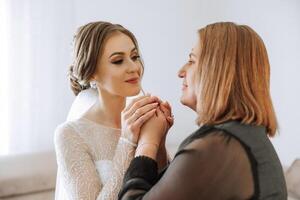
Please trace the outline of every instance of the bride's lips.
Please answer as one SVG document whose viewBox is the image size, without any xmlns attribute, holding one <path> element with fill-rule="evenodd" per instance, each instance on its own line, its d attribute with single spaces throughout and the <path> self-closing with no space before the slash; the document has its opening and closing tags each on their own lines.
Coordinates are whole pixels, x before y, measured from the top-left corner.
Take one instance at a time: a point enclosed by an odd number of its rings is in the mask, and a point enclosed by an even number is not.
<svg viewBox="0 0 300 200">
<path fill-rule="evenodd" d="M 125 82 L 132 84 L 137 84 L 139 81 L 139 77 L 134 77 L 136 78 L 131 78 L 126 80 Z"/>
</svg>

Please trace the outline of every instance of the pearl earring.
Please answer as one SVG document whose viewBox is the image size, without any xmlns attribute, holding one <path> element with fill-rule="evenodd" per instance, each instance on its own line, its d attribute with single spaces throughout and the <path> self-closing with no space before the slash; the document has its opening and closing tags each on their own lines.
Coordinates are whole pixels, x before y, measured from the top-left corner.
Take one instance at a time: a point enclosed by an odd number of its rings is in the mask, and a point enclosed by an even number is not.
<svg viewBox="0 0 300 200">
<path fill-rule="evenodd" d="M 90 81 L 90 87 L 94 89 L 97 89 L 97 85 L 96 81 Z"/>
</svg>

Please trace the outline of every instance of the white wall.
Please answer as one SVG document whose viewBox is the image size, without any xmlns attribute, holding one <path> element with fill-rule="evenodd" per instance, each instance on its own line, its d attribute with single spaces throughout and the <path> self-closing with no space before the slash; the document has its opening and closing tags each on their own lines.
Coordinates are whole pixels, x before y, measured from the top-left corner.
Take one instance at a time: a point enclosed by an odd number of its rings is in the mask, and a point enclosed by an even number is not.
<svg viewBox="0 0 300 200">
<path fill-rule="evenodd" d="M 71 43 L 73 34 L 77 27 L 90 21 L 105 20 L 124 25 L 128 28 L 137 36 L 146 66 L 143 84 L 146 91 L 158 95 L 172 103 L 175 117 L 175 123 L 168 137 L 168 143 L 178 145 L 180 141 L 196 128 L 194 124 L 195 116 L 190 110 L 180 105 L 179 100 L 181 89 L 181 80 L 177 78 L 177 72 L 181 65 L 187 60 L 189 52 L 195 40 L 197 29 L 211 23 L 218 21 L 233 21 L 238 23 L 250 25 L 258 32 L 265 42 L 268 51 L 271 64 L 271 84 L 272 94 L 280 126 L 280 135 L 273 142 L 283 163 L 290 164 L 296 157 L 300 157 L 300 131 L 297 126 L 300 116 L 299 101 L 300 103 L 300 82 L 298 77 L 300 73 L 300 36 L 300 1 L 294 0 L 271 0 L 263 1 L 257 0 L 247 1 L 229 0 L 225 1 L 209 0 L 167 0 L 163 1 L 155 0 L 150 1 L 142 0 L 80 1 L 65 0 L 41 1 L 34 0 L 22 2 L 14 0 L 10 2 L 13 22 L 10 29 L 14 39 L 11 45 L 14 52 L 10 58 L 15 70 L 23 65 L 30 65 L 34 73 L 12 76 L 13 70 L 10 74 L 14 89 L 19 88 L 21 93 L 19 98 L 14 98 L 11 104 L 16 110 L 21 109 L 23 116 L 15 116 L 12 134 L 19 135 L 20 139 L 10 145 L 10 152 L 34 151 L 53 148 L 52 136 L 55 126 L 64 120 L 73 98 L 66 77 L 67 66 L 71 61 Z M 27 106 L 19 104 L 21 96 L 27 102 Z M 36 80 L 26 86 L 26 80 Z M 30 49 L 30 54 L 26 49 Z"/>
</svg>

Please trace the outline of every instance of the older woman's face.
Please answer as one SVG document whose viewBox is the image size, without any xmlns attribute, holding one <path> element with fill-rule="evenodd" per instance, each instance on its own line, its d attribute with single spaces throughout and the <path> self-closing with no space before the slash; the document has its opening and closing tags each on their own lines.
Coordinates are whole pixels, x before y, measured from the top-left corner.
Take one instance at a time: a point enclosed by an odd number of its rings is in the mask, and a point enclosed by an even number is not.
<svg viewBox="0 0 300 200">
<path fill-rule="evenodd" d="M 189 107 L 195 111 L 196 111 L 197 100 L 196 96 L 195 83 L 194 84 L 195 75 L 199 61 L 199 56 L 200 52 L 199 41 L 197 41 L 189 56 L 188 62 L 179 70 L 178 74 L 179 78 L 183 78 L 182 89 L 182 94 L 181 99 L 180 99 L 182 104 Z"/>
</svg>

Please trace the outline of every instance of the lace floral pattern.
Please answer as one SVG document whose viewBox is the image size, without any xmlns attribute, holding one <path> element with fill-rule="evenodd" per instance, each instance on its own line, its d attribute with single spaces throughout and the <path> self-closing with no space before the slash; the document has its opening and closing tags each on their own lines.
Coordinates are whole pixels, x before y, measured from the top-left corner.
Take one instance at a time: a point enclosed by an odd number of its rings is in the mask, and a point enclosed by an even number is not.
<svg viewBox="0 0 300 200">
<path fill-rule="evenodd" d="M 124 174 L 134 156 L 135 148 L 122 140 L 120 140 L 121 130 L 108 127 L 95 123 L 84 118 L 82 118 L 75 121 L 67 122 L 58 126 L 55 132 L 55 146 L 58 168 L 58 172 L 56 192 L 56 200 L 68 199 L 71 200 L 113 200 L 117 199 L 118 193 L 121 187 Z"/>
</svg>

